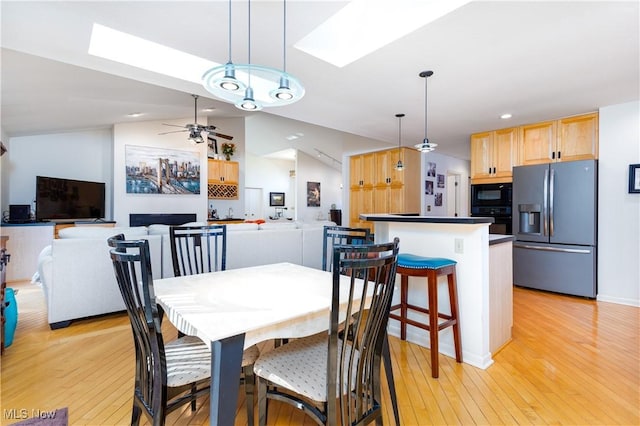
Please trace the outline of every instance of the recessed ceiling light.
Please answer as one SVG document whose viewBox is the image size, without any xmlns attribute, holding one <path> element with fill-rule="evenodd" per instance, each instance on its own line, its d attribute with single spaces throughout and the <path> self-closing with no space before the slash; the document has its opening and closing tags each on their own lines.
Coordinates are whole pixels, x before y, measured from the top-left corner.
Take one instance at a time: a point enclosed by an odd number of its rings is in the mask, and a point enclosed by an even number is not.
<svg viewBox="0 0 640 426">
<path fill-rule="evenodd" d="M 133 112 L 135 113 L 131 113 L 127 114 L 127 117 L 134 118 L 136 118 L 144 115 L 144 113 L 140 112 Z"/>
<path fill-rule="evenodd" d="M 203 108 L 202 112 L 211 112 L 215 111 L 216 108 L 214 107 L 206 107 L 208 108 Z"/>
<path fill-rule="evenodd" d="M 290 141 L 293 140 L 297 139 L 300 137 L 296 135 L 289 135 L 285 137 L 287 138 L 286 139 Z"/>
<path fill-rule="evenodd" d="M 501 119 L 508 119 L 512 117 L 512 114 L 508 113 L 505 113 L 500 116 Z"/>
</svg>

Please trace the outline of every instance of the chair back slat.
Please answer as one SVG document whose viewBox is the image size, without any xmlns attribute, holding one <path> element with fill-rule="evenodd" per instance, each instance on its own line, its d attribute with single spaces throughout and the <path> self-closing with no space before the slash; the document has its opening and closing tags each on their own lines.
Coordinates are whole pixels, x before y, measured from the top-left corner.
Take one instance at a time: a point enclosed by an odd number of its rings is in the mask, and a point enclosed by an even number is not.
<svg viewBox="0 0 640 426">
<path fill-rule="evenodd" d="M 226 270 L 226 225 L 206 225 L 202 226 L 171 226 L 170 234 L 172 261 L 175 276 L 191 275 Z"/>
<path fill-rule="evenodd" d="M 331 271 L 333 262 L 332 253 L 333 255 L 333 247 L 337 245 L 355 245 L 368 244 L 372 243 L 369 229 L 365 228 L 354 228 L 338 226 L 325 226 L 323 233 L 323 248 L 322 269 L 326 271 Z"/>
<path fill-rule="evenodd" d="M 338 412 L 343 424 L 364 424 L 381 415 L 380 372 L 380 364 L 388 319 L 395 282 L 399 241 L 396 237 L 392 243 L 374 244 L 337 245 L 333 247 L 333 263 L 332 280 L 333 286 L 328 348 L 327 404 L 329 418 Z M 343 330 L 349 330 L 349 336 L 345 339 Z M 371 299 L 371 303 L 366 303 L 367 298 Z"/>
</svg>

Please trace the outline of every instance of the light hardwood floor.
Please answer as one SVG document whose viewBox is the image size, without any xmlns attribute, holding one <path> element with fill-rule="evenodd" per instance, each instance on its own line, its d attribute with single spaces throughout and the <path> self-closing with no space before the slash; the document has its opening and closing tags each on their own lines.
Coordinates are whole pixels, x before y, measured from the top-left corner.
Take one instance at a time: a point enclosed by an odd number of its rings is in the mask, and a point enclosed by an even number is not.
<svg viewBox="0 0 640 426">
<path fill-rule="evenodd" d="M 391 338 L 391 347 L 402 421 L 403 425 L 458 424 L 508 425 L 517 424 L 611 425 L 640 425 L 640 308 L 592 301 L 515 288 L 514 293 L 514 319 L 513 340 L 494 357 L 495 363 L 484 371 L 441 355 L 440 379 L 431 379 L 429 349 Z M 44 300 L 40 288 L 30 283 L 11 284 L 18 290 L 19 324 L 13 344 L 1 358 L 0 425 L 15 423 L 11 413 L 68 407 L 70 425 L 126 425 L 130 419 L 134 367 L 131 335 L 126 315 L 118 314 L 76 322 L 66 329 L 50 331 L 46 322 Z M 171 414 L 167 423 L 174 425 L 208 425 L 208 399 L 199 400 L 197 411 L 193 413 L 187 408 Z M 287 425 L 314 424 L 297 410 L 273 403 L 268 424 Z M 236 425 L 247 424 L 243 396 L 241 392 Z M 385 424 L 392 424 L 387 390 L 385 386 Z M 176 332 L 165 322 L 169 335 Z"/>
</svg>

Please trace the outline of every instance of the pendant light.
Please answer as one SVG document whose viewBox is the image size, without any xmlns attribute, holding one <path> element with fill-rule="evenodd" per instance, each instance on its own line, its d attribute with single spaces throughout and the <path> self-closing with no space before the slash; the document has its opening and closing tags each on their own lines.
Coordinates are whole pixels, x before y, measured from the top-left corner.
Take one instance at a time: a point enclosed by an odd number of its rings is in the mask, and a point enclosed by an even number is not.
<svg viewBox="0 0 640 426">
<path fill-rule="evenodd" d="M 406 115 L 401 113 L 400 113 L 395 115 L 398 119 L 398 161 L 395 167 L 396 171 L 403 171 L 404 167 L 401 156 L 402 155 L 401 144 L 401 119 Z"/>
<path fill-rule="evenodd" d="M 224 66 L 224 76 L 220 78 L 215 79 L 211 84 L 220 89 L 229 92 L 243 92 L 246 88 L 245 84 L 236 78 L 235 71 L 235 67 L 232 61 L 232 15 L 231 17 L 232 9 L 231 0 L 229 0 L 228 11 L 228 61 Z M 209 70 L 203 77 L 203 79 L 207 79 L 212 70 Z"/>
<path fill-rule="evenodd" d="M 235 105 L 237 108 L 247 111 L 257 111 L 262 109 L 262 105 L 254 100 L 254 96 L 253 89 L 251 85 L 251 0 L 249 0 L 248 3 L 248 66 L 247 70 L 248 74 L 248 81 L 247 86 L 245 90 L 245 95 L 243 99 L 236 102 Z"/>
<path fill-rule="evenodd" d="M 283 0 L 283 70 L 251 63 L 251 0 L 248 1 L 249 19 L 248 38 L 249 42 L 248 55 L 248 64 L 234 64 L 231 60 L 231 0 L 229 0 L 229 58 L 227 64 L 214 67 L 204 73 L 203 78 L 203 85 L 206 90 L 222 100 L 232 103 L 237 107 L 246 111 L 257 111 L 265 107 L 280 106 L 293 103 L 301 99 L 305 93 L 305 89 L 297 78 L 286 72 L 286 23 L 287 13 L 286 0 Z"/>
<path fill-rule="evenodd" d="M 419 73 L 419 77 L 425 78 L 425 134 L 423 142 L 415 145 L 415 148 L 421 152 L 429 152 L 434 151 L 437 144 L 429 142 L 427 135 L 427 78 L 433 75 L 433 71 L 429 70 L 427 71 L 423 71 Z"/>
<path fill-rule="evenodd" d="M 283 71 L 278 88 L 270 92 L 270 95 L 273 99 L 283 101 L 293 101 L 295 94 L 291 89 L 289 81 L 286 72 L 286 9 L 286 0 L 283 0 Z"/>
</svg>

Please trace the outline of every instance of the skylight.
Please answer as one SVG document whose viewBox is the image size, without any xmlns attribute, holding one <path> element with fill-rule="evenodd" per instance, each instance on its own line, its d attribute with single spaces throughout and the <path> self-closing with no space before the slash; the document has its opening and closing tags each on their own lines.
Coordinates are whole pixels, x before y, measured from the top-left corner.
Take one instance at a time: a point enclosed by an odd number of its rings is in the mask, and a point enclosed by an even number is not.
<svg viewBox="0 0 640 426">
<path fill-rule="evenodd" d="M 392 42 L 416 30 L 466 4 L 472 0 L 396 0 L 392 2 L 383 0 L 354 0 L 294 45 L 298 49 L 338 67 L 343 67 Z"/>
<path fill-rule="evenodd" d="M 201 84 L 202 76 L 206 70 L 218 65 L 214 62 L 156 43 L 94 23 L 89 48 L 89 54 L 150 71 Z"/>
</svg>

